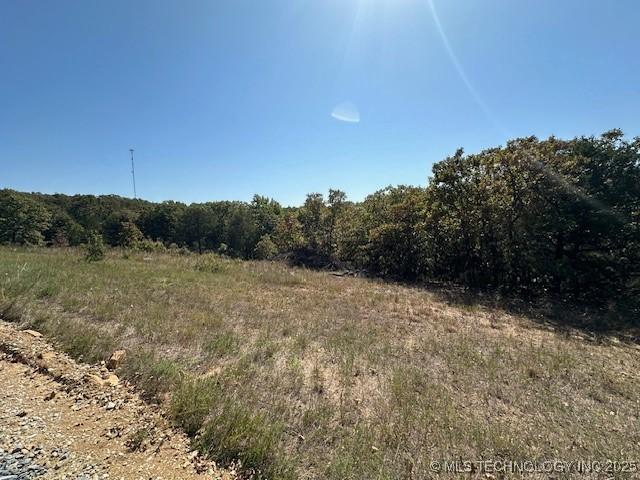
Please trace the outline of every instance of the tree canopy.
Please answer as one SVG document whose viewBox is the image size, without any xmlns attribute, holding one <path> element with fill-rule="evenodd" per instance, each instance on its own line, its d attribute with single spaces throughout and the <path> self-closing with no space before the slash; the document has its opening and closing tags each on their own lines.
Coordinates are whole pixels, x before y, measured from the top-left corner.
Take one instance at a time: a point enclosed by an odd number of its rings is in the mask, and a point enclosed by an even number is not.
<svg viewBox="0 0 640 480">
<path fill-rule="evenodd" d="M 272 199 L 256 195 L 251 202 L 212 202 L 187 205 L 177 202 L 155 203 L 113 196 L 28 194 L 7 190 L 0 190 L 0 242 L 22 244 L 79 245 L 97 232 L 109 245 L 131 247 L 145 239 L 170 247 L 182 247 L 198 252 L 214 251 L 241 258 L 267 259 L 302 251 L 333 264 L 338 263 L 385 277 L 409 280 L 444 280 L 468 286 L 528 294 L 556 294 L 598 303 L 622 300 L 637 301 L 640 291 L 640 139 L 626 140 L 620 130 L 612 130 L 599 137 L 580 137 L 569 140 L 526 138 L 513 139 L 504 146 L 468 155 L 461 150 L 434 165 L 427 187 L 396 186 L 377 191 L 360 202 L 349 202 L 344 192 L 330 189 L 326 198 L 320 193 L 310 193 L 301 207 L 285 208 Z"/>
</svg>

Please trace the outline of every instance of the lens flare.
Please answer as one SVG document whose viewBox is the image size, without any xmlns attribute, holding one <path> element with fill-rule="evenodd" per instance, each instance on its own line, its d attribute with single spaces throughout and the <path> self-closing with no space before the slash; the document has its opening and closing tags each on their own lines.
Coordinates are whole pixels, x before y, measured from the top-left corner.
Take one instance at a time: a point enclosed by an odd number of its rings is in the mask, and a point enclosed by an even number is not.
<svg viewBox="0 0 640 480">
<path fill-rule="evenodd" d="M 445 49 L 454 67 L 463 83 L 472 97 L 486 116 L 502 134 L 509 136 L 508 131 L 504 126 L 497 118 L 480 95 L 469 78 L 463 66 L 451 45 L 448 37 L 445 31 L 435 7 L 433 0 L 426 0 L 436 27 Z"/>
<path fill-rule="evenodd" d="M 343 102 L 335 107 L 332 112 L 331 115 L 334 119 L 345 122 L 352 123 L 360 123 L 360 115 L 356 105 L 351 102 Z"/>
</svg>

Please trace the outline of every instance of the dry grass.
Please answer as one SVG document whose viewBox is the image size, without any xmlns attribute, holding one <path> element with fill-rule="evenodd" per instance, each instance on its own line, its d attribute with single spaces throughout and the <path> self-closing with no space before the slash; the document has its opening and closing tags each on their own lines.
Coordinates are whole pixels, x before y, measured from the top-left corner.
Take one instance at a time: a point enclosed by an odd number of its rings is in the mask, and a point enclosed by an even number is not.
<svg viewBox="0 0 640 480">
<path fill-rule="evenodd" d="M 534 460 L 636 460 L 640 458 L 640 351 L 635 345 L 593 340 L 577 331 L 555 331 L 521 316 L 474 305 L 451 306 L 427 290 L 289 268 L 273 263 L 232 261 L 210 256 L 129 255 L 111 252 L 105 262 L 87 263 L 74 251 L 0 248 L 0 308 L 6 319 L 19 320 L 50 335 L 71 353 L 91 361 L 104 359 L 113 349 L 123 347 L 132 352 L 122 372 L 145 390 L 149 399 L 164 402 L 171 417 L 191 435 L 198 446 L 223 463 L 240 459 L 246 468 L 259 470 L 271 478 L 384 479 L 429 477 L 430 460 L 483 459 Z"/>
</svg>

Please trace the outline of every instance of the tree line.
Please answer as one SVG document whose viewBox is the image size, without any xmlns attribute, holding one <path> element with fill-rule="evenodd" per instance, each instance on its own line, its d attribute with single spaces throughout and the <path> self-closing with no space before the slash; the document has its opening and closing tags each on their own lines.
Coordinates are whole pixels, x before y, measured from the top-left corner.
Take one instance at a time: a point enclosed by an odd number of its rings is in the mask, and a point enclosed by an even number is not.
<svg viewBox="0 0 640 480">
<path fill-rule="evenodd" d="M 301 207 L 284 207 L 272 199 L 256 195 L 251 202 L 225 201 L 185 205 L 178 202 L 155 203 L 113 196 L 28 194 L 5 189 L 0 191 L 0 243 L 64 246 L 84 244 L 91 235 L 100 234 L 108 245 L 147 249 L 183 249 L 201 253 L 212 251 L 239 258 L 272 259 L 278 256 L 314 266 L 340 265 L 365 270 L 374 275 L 407 280 L 441 280 L 476 287 L 530 294 L 559 294 L 590 301 L 637 300 L 640 289 L 640 139 L 626 140 L 621 130 L 612 130 L 598 137 L 578 137 L 570 140 L 526 138 L 513 139 L 504 146 L 468 155 L 461 150 L 434 165 L 427 187 L 395 186 L 375 192 L 360 202 L 351 202 L 341 190 L 329 190 L 328 195 L 312 192 Z"/>
</svg>

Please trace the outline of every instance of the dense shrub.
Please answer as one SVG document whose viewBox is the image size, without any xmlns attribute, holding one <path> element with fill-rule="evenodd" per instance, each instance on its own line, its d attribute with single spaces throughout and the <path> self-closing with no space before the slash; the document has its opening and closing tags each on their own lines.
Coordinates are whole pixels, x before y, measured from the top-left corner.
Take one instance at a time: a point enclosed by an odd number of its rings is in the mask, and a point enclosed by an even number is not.
<svg viewBox="0 0 640 480">
<path fill-rule="evenodd" d="M 87 243 L 85 246 L 85 256 L 86 260 L 92 262 L 99 261 L 104 259 L 106 253 L 104 243 L 101 235 L 100 235 L 95 232 L 91 232 L 88 237 Z"/>
<path fill-rule="evenodd" d="M 165 252 L 167 249 L 164 244 L 160 241 L 156 241 L 145 238 L 136 242 L 135 247 L 136 249 L 146 253 L 161 252 Z"/>
<path fill-rule="evenodd" d="M 256 246 L 254 250 L 254 255 L 256 259 L 263 260 L 269 260 L 275 257 L 278 253 L 278 249 L 275 243 L 271 239 L 270 235 L 266 234 L 259 241 Z"/>
</svg>

